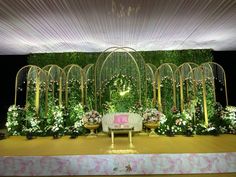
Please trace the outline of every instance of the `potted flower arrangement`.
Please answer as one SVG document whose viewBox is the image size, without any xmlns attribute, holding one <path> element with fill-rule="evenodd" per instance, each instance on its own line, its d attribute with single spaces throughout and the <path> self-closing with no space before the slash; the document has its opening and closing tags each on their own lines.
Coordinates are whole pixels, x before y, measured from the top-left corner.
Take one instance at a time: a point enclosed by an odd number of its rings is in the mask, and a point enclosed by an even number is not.
<svg viewBox="0 0 236 177">
<path fill-rule="evenodd" d="M 26 125 L 23 126 L 23 131 L 25 134 L 27 139 L 33 139 L 33 136 L 38 135 L 36 134 L 41 132 L 41 130 L 39 125 L 40 123 L 40 121 L 38 117 L 28 117 L 26 121 Z"/>
<path fill-rule="evenodd" d="M 154 108 L 150 109 L 146 109 L 146 110 L 143 115 L 143 122 L 146 127 L 151 129 L 151 133 L 150 131 L 149 136 L 156 136 L 155 129 L 160 126 L 160 121 L 163 114 L 156 109 Z"/>
<path fill-rule="evenodd" d="M 92 111 L 86 112 L 83 118 L 85 124 L 93 125 L 96 124 L 100 124 L 101 122 L 101 116 L 97 111 L 93 110 Z"/>
<path fill-rule="evenodd" d="M 181 118 L 176 120 L 176 125 L 178 125 L 177 122 L 181 123 L 180 124 L 181 130 L 182 128 L 182 133 L 183 133 L 188 137 L 189 137 L 193 136 L 194 132 L 194 129 L 191 115 L 190 114 L 190 113 L 184 110 L 183 111 L 181 114 Z"/>
<path fill-rule="evenodd" d="M 64 114 L 63 112 L 64 108 L 63 106 L 54 106 L 52 109 L 52 117 L 49 119 L 51 120 L 50 123 L 51 125 L 48 126 L 48 128 L 51 132 L 53 136 L 54 139 L 58 138 L 60 135 L 64 133 L 64 122 L 63 118 Z"/>
<path fill-rule="evenodd" d="M 74 104 L 74 105 L 69 107 L 68 112 L 68 116 L 65 122 L 66 126 L 67 126 L 66 129 L 68 131 L 66 131 L 70 136 L 71 139 L 76 138 L 79 134 L 83 134 L 85 129 L 84 126 L 83 118 L 84 114 L 84 108 L 80 103 L 78 104 Z"/>
<path fill-rule="evenodd" d="M 232 134 L 236 134 L 236 107 L 234 106 L 226 106 L 225 110 L 222 111 L 221 124 L 218 126 L 220 127 L 222 132 L 226 132 Z"/>
<path fill-rule="evenodd" d="M 178 127 L 182 125 L 183 121 L 181 117 L 181 114 L 178 109 L 174 106 L 171 108 L 171 112 L 167 115 L 168 119 L 167 117 L 167 123 L 166 121 L 167 126 L 166 135 L 170 137 L 176 136 L 175 135 L 175 134 L 177 127 L 178 125 Z"/>
<path fill-rule="evenodd" d="M 86 112 L 83 118 L 85 128 L 89 129 L 90 131 L 90 135 L 94 135 L 94 133 L 95 135 L 94 130 L 98 128 L 101 122 L 101 115 L 99 114 L 100 113 L 94 110 L 91 111 L 87 112 Z"/>
<path fill-rule="evenodd" d="M 34 136 L 42 132 L 41 127 L 40 129 L 40 124 L 41 122 L 36 112 L 36 110 L 34 106 L 27 106 L 25 111 L 26 115 L 25 124 L 23 125 L 23 129 L 22 129 L 25 134 L 27 139 L 33 139 L 33 135 Z"/>
<path fill-rule="evenodd" d="M 154 108 L 151 109 L 146 109 L 146 110 L 143 114 L 143 122 L 146 123 L 159 123 L 161 118 L 161 114 L 163 114 L 156 109 Z"/>
<path fill-rule="evenodd" d="M 11 105 L 8 109 L 7 116 L 7 120 L 6 124 L 7 130 L 9 135 L 20 135 L 22 127 L 22 117 L 26 116 L 25 115 L 25 113 L 24 109 L 19 106 L 13 105 Z"/>
<path fill-rule="evenodd" d="M 83 127 L 84 124 L 83 119 L 79 119 L 81 120 L 76 121 L 73 126 L 70 127 L 70 131 L 71 133 L 70 138 L 73 139 L 77 137 L 80 133 L 81 129 L 80 131 L 81 127 Z"/>
</svg>

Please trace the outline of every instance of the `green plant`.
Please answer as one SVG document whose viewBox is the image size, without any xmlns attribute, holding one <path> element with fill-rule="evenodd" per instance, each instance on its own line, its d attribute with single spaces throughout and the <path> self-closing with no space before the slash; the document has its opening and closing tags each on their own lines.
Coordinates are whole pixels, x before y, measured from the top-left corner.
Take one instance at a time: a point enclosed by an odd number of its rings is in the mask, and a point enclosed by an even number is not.
<svg viewBox="0 0 236 177">
<path fill-rule="evenodd" d="M 71 105 L 68 111 L 68 117 L 66 121 L 66 128 L 68 133 L 72 135 L 72 134 L 76 136 L 80 135 L 81 134 L 85 134 L 86 130 L 84 127 L 83 117 L 84 115 L 84 108 L 81 104 L 77 104 L 73 106 Z"/>
<path fill-rule="evenodd" d="M 48 131 L 53 135 L 60 135 L 64 134 L 64 107 L 62 106 L 52 106 L 50 109 L 51 115 L 50 113 L 48 119 L 47 123 L 48 123 L 45 129 L 46 129 L 47 133 Z"/>
<path fill-rule="evenodd" d="M 25 122 L 23 126 L 23 129 L 22 130 L 25 135 L 29 134 L 29 133 L 33 135 L 38 135 L 43 132 L 42 131 L 40 127 L 41 122 L 39 117 L 37 116 L 36 112 L 35 107 L 29 106 L 27 110 L 26 111 Z"/>
<path fill-rule="evenodd" d="M 225 133 L 236 134 L 236 107 L 234 106 L 226 106 L 226 108 L 221 111 L 221 113 L 219 127 L 222 133 Z"/>
<path fill-rule="evenodd" d="M 129 113 L 130 112 L 136 113 L 142 116 L 144 111 L 144 107 L 138 102 L 133 106 L 132 105 L 129 109 Z"/>
<path fill-rule="evenodd" d="M 23 118 L 25 117 L 25 113 L 24 109 L 19 106 L 13 105 L 11 105 L 8 109 L 7 116 L 7 120 L 6 124 L 7 130 L 10 136 L 11 135 L 20 135 L 22 130 Z"/>
</svg>

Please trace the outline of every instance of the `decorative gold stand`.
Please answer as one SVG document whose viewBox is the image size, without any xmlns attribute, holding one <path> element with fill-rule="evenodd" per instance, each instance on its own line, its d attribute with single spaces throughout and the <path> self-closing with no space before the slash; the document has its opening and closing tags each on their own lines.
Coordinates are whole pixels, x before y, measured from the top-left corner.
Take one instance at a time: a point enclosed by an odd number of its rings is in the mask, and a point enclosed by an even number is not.
<svg viewBox="0 0 236 177">
<path fill-rule="evenodd" d="M 149 134 L 150 137 L 154 137 L 159 136 L 155 133 L 155 129 L 160 126 L 160 122 L 155 122 L 157 123 L 146 123 L 144 124 L 146 127 L 151 129 L 150 133 Z"/>
<path fill-rule="evenodd" d="M 90 130 L 90 135 L 89 133 L 88 137 L 96 137 L 95 130 L 101 125 L 97 124 L 87 124 L 83 125 L 86 126 L 84 127 Z"/>
</svg>

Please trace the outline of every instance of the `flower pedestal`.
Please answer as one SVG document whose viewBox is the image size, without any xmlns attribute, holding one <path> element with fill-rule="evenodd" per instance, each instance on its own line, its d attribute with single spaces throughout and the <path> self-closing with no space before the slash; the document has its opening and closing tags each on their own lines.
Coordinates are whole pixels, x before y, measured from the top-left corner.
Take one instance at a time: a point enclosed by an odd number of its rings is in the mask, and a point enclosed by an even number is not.
<svg viewBox="0 0 236 177">
<path fill-rule="evenodd" d="M 158 136 L 155 131 L 156 128 L 160 126 L 160 122 L 155 122 L 151 123 L 146 123 L 144 124 L 146 127 L 151 129 L 150 133 L 149 134 L 150 137 L 154 137 Z"/>
<path fill-rule="evenodd" d="M 88 137 L 96 137 L 95 130 L 101 125 L 97 124 L 85 124 L 84 127 L 90 130 L 90 135 L 89 133 Z"/>
</svg>

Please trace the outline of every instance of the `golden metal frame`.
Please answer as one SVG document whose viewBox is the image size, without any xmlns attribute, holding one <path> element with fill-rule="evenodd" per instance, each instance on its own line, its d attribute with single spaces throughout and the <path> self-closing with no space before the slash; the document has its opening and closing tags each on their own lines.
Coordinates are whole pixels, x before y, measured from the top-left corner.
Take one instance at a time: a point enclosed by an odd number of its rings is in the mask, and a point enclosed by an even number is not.
<svg viewBox="0 0 236 177">
<path fill-rule="evenodd" d="M 151 74 L 152 85 L 153 89 L 153 97 L 152 106 L 155 106 L 156 102 L 156 86 L 155 77 L 155 73 L 157 69 L 156 66 L 150 63 L 146 63 L 146 70 L 149 70 Z M 147 94 L 148 90 L 147 81 L 146 82 L 146 97 L 147 99 Z M 146 78 L 148 78 L 147 73 L 149 72 L 146 72 Z"/>
<path fill-rule="evenodd" d="M 49 65 L 47 65 L 42 68 L 43 70 L 47 71 L 49 75 L 51 75 L 51 77 L 53 80 L 58 82 L 59 84 L 59 105 L 63 105 L 62 102 L 62 96 L 63 86 L 65 89 L 65 81 L 66 75 L 63 69 L 57 65 L 53 64 Z M 51 74 L 52 69 L 55 68 L 59 71 L 60 71 L 59 78 L 55 79 L 53 74 Z M 53 89 L 53 98 L 54 96 L 54 87 Z"/>
<path fill-rule="evenodd" d="M 92 70 L 93 67 L 95 71 L 95 65 L 93 64 L 89 64 L 87 65 L 83 68 L 84 72 L 85 76 L 84 74 L 85 77 L 84 82 L 85 80 L 84 85 L 85 89 L 84 90 L 84 98 L 85 96 L 84 101 L 85 105 L 87 105 L 87 94 L 88 84 L 87 86 L 88 76 L 89 74 Z M 92 79 L 94 79 L 94 85 L 95 83 L 95 78 L 91 78 Z M 93 72 L 93 77 L 94 77 L 94 73 Z"/>
<path fill-rule="evenodd" d="M 205 125 L 208 126 L 208 116 L 207 109 L 206 94 L 206 90 L 205 79 L 203 69 L 203 67 L 199 66 L 200 67 L 193 68 L 191 72 L 193 73 L 193 79 L 197 82 L 198 79 L 195 78 L 196 73 L 195 75 L 196 72 L 198 76 L 200 76 L 201 79 L 199 80 L 202 84 L 202 89 L 203 99 L 202 97 L 203 101 L 204 117 L 205 121 Z"/>
<path fill-rule="evenodd" d="M 157 83 L 157 87 L 158 91 L 157 90 L 158 96 L 157 95 L 158 101 L 158 110 L 162 112 L 163 112 L 161 100 L 161 81 L 162 77 L 160 72 L 161 72 L 164 67 L 170 68 L 169 69 L 171 73 L 172 86 L 173 92 L 173 98 L 177 98 L 176 97 L 175 82 L 174 75 L 175 71 L 177 68 L 177 66 L 175 64 L 171 63 L 164 63 L 160 65 L 157 69 L 155 73 L 155 77 L 156 81 L 155 82 Z M 176 106 L 176 103 L 175 99 L 173 99 L 173 106 Z"/>
<path fill-rule="evenodd" d="M 65 95 L 65 104 L 67 108 L 68 104 L 68 88 L 70 72 L 71 72 L 73 68 L 77 68 L 79 70 L 80 74 L 81 87 L 80 85 L 80 87 L 82 96 L 81 94 L 81 102 L 83 106 L 84 104 L 84 86 L 85 76 L 84 71 L 80 66 L 75 64 L 70 64 L 72 65 L 68 65 L 65 67 L 63 69 L 66 74 L 66 80 Z"/>
<path fill-rule="evenodd" d="M 28 96 L 28 91 L 29 93 L 28 85 L 30 78 L 29 79 L 30 73 L 31 72 L 33 68 L 35 70 L 32 72 L 36 72 L 34 78 L 35 82 L 36 80 L 35 93 L 35 104 L 36 114 L 40 113 L 39 112 L 40 93 L 40 84 L 42 80 L 41 75 L 41 74 L 45 75 L 46 90 L 45 93 L 45 112 L 47 112 L 47 78 L 47 74 L 39 67 L 35 65 L 27 65 L 23 67 L 17 72 L 15 80 L 15 92 L 14 105 L 18 104 L 17 103 L 17 95 L 18 79 L 22 71 L 23 73 L 26 68 L 26 70 L 28 69 L 26 76 L 27 77 L 26 80 L 27 85 L 26 90 L 26 95 L 25 100 L 26 98 L 26 103 L 25 108 L 27 109 L 28 102 L 27 104 Z"/>
<path fill-rule="evenodd" d="M 224 81 L 225 91 L 225 97 L 226 105 L 228 105 L 228 98 L 227 87 L 226 76 L 224 68 L 219 64 L 215 62 L 204 62 L 206 63 L 202 63 L 201 66 L 207 66 L 211 69 L 213 78 L 214 76 L 214 74 L 212 66 L 213 65 L 217 66 L 221 71 L 223 75 L 224 80 L 223 83 Z M 214 91 L 214 98 L 216 102 L 216 94 Z M 213 86 L 215 89 L 214 77 L 213 79 Z"/>
<path fill-rule="evenodd" d="M 136 69 L 138 73 L 137 83 L 138 87 L 139 102 L 141 105 L 141 75 L 138 64 L 137 64 L 136 60 L 133 56 L 128 50 L 128 49 L 133 50 L 133 51 L 138 53 L 138 54 L 141 58 L 142 62 L 145 64 L 143 57 L 135 50 L 131 48 L 127 47 L 111 47 L 102 52 L 99 56 L 95 65 L 95 93 L 97 93 L 98 89 L 101 89 L 101 74 L 104 66 L 106 62 L 112 54 L 118 51 L 119 50 L 123 51 L 123 52 L 128 54 L 134 63 L 136 67 Z M 107 54 L 109 50 L 112 50 L 106 57 L 103 61 L 99 61 L 103 58 L 102 57 L 106 52 Z M 99 108 L 101 105 L 101 92 L 99 95 Z M 97 109 L 97 96 L 95 96 L 95 109 Z M 100 63 L 101 62 L 102 64 L 100 68 L 98 68 L 98 67 Z M 99 84 L 99 88 L 97 88 L 97 81 Z M 97 73 L 99 74 L 97 77 Z"/>
<path fill-rule="evenodd" d="M 184 99 L 183 86 L 183 82 L 187 81 L 189 80 L 186 80 L 190 77 L 191 78 L 193 78 L 188 75 L 191 73 L 192 69 L 197 67 L 199 66 L 195 63 L 191 62 L 186 62 L 184 63 L 179 66 L 175 72 L 175 77 L 179 76 L 180 92 L 180 105 L 181 111 L 182 113 L 185 108 L 184 107 Z M 189 68 L 189 72 L 188 73 L 184 73 L 184 68 L 187 68 L 185 67 Z M 193 89 L 194 95 L 196 90 L 195 84 L 193 81 Z M 187 96 L 188 94 L 188 85 L 189 87 L 188 81 L 187 83 Z M 175 101 L 177 98 L 176 96 Z"/>
</svg>

